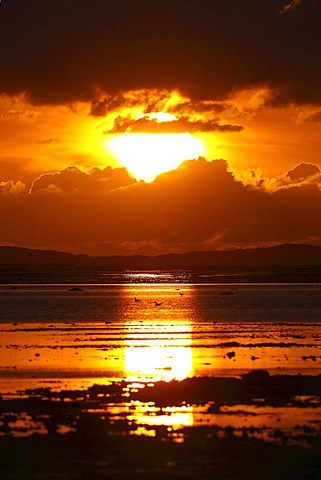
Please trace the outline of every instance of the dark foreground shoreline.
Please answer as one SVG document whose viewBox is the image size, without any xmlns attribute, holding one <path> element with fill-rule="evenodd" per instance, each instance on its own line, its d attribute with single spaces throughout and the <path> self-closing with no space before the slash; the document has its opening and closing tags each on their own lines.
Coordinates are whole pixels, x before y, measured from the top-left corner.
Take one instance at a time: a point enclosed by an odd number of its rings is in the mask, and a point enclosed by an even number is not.
<svg viewBox="0 0 321 480">
<path fill-rule="evenodd" d="M 300 376 L 280 375 L 270 376 L 267 371 L 254 371 L 239 378 L 194 378 L 178 381 L 141 384 L 138 388 L 124 381 L 103 385 L 95 385 L 84 391 L 54 391 L 50 388 L 22 391 L 20 396 L 4 396 L 0 401 L 0 480 L 25 480 L 42 479 L 59 480 L 156 479 L 173 478 L 183 480 L 199 478 L 225 480 L 239 479 L 316 480 L 321 477 L 321 419 L 319 415 L 321 404 L 321 376 Z M 201 424 L 172 428 L 160 423 L 152 426 L 144 425 L 144 433 L 140 434 L 141 425 L 130 419 L 130 409 L 138 405 L 153 405 L 162 411 L 172 406 L 193 406 L 194 410 L 203 409 L 203 419 Z M 271 409 L 297 409 L 297 422 L 294 428 L 270 428 L 267 415 L 267 423 L 256 427 L 250 426 L 247 422 L 251 415 L 248 409 L 263 408 Z M 315 418 L 308 426 L 299 417 L 308 409 L 315 411 Z M 224 416 L 235 420 L 222 426 L 219 420 Z M 120 411 L 125 400 L 129 406 L 126 413 Z M 38 433 L 32 428 L 35 424 L 39 428 Z"/>
</svg>

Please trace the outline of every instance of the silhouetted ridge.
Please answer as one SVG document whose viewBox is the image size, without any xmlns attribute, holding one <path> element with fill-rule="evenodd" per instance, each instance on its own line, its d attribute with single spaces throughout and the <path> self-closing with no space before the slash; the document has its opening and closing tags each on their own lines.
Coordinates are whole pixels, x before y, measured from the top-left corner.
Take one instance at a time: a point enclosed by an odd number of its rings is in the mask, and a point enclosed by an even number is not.
<svg viewBox="0 0 321 480">
<path fill-rule="evenodd" d="M 0 246 L 0 264 L 12 265 L 16 264 L 25 265 L 57 265 L 106 267 L 110 269 L 149 268 L 175 268 L 229 266 L 283 266 L 321 265 L 321 247 L 303 244 L 286 244 L 277 246 L 264 248 L 241 249 L 225 251 L 197 251 L 184 254 L 170 254 L 155 256 L 144 256 L 140 255 L 128 256 L 115 256 L 97 257 L 86 255 L 79 255 L 51 250 L 40 250 L 18 247 Z"/>
<path fill-rule="evenodd" d="M 0 246 L 0 263 L 3 264 L 62 264 L 79 265 L 86 262 L 90 257 L 86 255 L 74 255 L 70 253 L 63 252 L 52 250 L 48 250 L 30 249 L 22 247 Z"/>
</svg>

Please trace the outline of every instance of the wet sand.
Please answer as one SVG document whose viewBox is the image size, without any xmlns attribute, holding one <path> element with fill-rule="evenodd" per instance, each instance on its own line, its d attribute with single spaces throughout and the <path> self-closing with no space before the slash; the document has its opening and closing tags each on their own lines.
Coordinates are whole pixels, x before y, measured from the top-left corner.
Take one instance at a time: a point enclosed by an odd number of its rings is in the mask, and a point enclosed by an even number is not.
<svg viewBox="0 0 321 480">
<path fill-rule="evenodd" d="M 134 384 L 123 381 L 102 385 L 95 385 L 85 390 L 74 390 L 55 392 L 49 387 L 21 392 L 20 396 L 2 398 L 0 405 L 1 424 L 0 446 L 1 450 L 0 479 L 73 479 L 177 478 L 182 479 L 202 478 L 237 479 L 320 479 L 321 418 L 320 414 L 321 376 L 270 376 L 267 371 L 253 371 L 240 378 L 195 378 L 178 381 Z M 171 411 L 182 417 L 173 420 Z"/>
</svg>

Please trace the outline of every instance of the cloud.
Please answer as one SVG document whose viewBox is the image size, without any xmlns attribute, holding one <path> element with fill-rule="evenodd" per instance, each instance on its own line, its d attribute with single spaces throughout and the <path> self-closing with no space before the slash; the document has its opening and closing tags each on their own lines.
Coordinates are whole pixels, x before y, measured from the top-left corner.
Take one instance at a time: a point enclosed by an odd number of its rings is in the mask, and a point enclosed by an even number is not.
<svg viewBox="0 0 321 480">
<path fill-rule="evenodd" d="M 241 181 L 246 185 L 253 187 L 255 189 L 264 190 L 268 193 L 274 193 L 289 189 L 306 187 L 316 189 L 321 191 L 321 171 L 317 165 L 305 163 L 301 163 L 294 168 L 290 170 L 285 174 L 275 178 L 273 177 L 264 177 L 260 168 L 255 170 L 251 169 L 244 170 L 236 173 L 236 178 Z M 311 204 L 311 209 L 314 207 Z"/>
<path fill-rule="evenodd" d="M 99 91 L 96 97 L 91 104 L 91 115 L 99 117 L 103 117 L 110 113 L 117 112 L 125 108 L 130 109 L 143 109 L 143 113 L 149 113 L 155 111 L 167 111 L 169 107 L 172 103 L 182 102 L 183 100 L 179 93 L 164 89 L 141 89 L 117 93 L 114 95 L 106 95 L 106 93 Z"/>
<path fill-rule="evenodd" d="M 281 11 L 282 14 L 286 13 L 293 9 L 301 3 L 302 3 L 302 0 L 292 0 L 291 2 L 284 6 L 284 7 Z"/>
<path fill-rule="evenodd" d="M 9 182 L 13 182 L 13 184 L 20 182 L 26 186 L 26 190 L 29 189 L 36 176 L 41 174 L 41 171 L 36 169 L 30 168 L 34 160 L 33 157 L 24 155 L 19 156 L 17 155 L 5 156 L 7 155 L 1 156 L 0 154 L 0 182 L 5 183 Z"/>
<path fill-rule="evenodd" d="M 88 173 L 83 172 L 75 167 L 70 167 L 58 172 L 51 174 L 43 174 L 33 182 L 30 193 L 58 193 L 67 194 L 78 193 L 82 194 L 89 193 L 96 193 L 106 192 L 130 185 L 134 184 L 136 180 L 130 176 L 125 168 L 112 169 L 110 166 L 102 170 L 98 168 L 94 168 Z"/>
<path fill-rule="evenodd" d="M 55 144 L 60 142 L 62 141 L 58 138 L 49 138 L 45 139 L 36 139 L 35 142 L 37 144 L 43 145 L 50 144 Z"/>
<path fill-rule="evenodd" d="M 217 160 L 210 162 L 200 159 L 185 162 L 176 170 L 162 174 L 152 183 L 137 182 L 127 176 L 123 169 L 94 170 L 87 175 L 75 168 L 40 177 L 34 183 L 30 194 L 0 195 L 0 236 L 2 241 L 31 247 L 52 248 L 94 254 L 138 253 L 153 254 L 169 252 L 247 246 L 257 244 L 265 245 L 286 242 L 300 242 L 313 238 L 314 243 L 321 244 L 321 225 L 317 213 L 321 208 L 321 183 L 292 182 L 273 191 L 268 191 L 264 185 L 248 186 L 234 177 L 225 161 Z"/>
<path fill-rule="evenodd" d="M 220 124 L 218 120 L 192 120 L 186 116 L 182 116 L 173 120 L 160 122 L 155 119 L 144 116 L 143 118 L 133 119 L 129 116 L 118 116 L 114 121 L 113 127 L 109 130 L 104 132 L 109 134 L 130 132 L 133 133 L 183 133 L 187 132 L 191 133 L 198 132 L 239 132 L 243 130 L 244 126 L 238 125 Z"/>
<path fill-rule="evenodd" d="M 309 106 L 305 108 L 299 108 L 296 115 L 297 122 L 299 123 L 303 122 L 308 123 L 320 123 L 321 121 L 321 109 L 311 106 Z"/>
<path fill-rule="evenodd" d="M 20 181 L 15 182 L 13 181 L 7 181 L 5 182 L 0 182 L 0 195 L 14 195 L 19 194 L 23 192 L 25 192 L 25 185 Z"/>
<path fill-rule="evenodd" d="M 303 163 L 300 164 L 286 174 L 286 178 L 287 177 L 294 182 L 302 182 L 311 177 L 321 174 L 321 172 L 319 168 L 315 165 L 314 165 Z"/>
<path fill-rule="evenodd" d="M 143 89 L 132 91 L 122 92 L 115 95 L 107 95 L 103 92 L 98 92 L 97 97 L 91 102 L 91 115 L 99 117 L 104 117 L 109 114 L 125 109 L 131 110 L 135 110 L 139 109 L 143 114 L 147 114 L 158 111 L 184 115 L 211 113 L 216 115 L 232 109 L 231 105 L 227 103 L 208 100 L 193 100 L 183 96 L 179 91 L 162 89 Z"/>
<path fill-rule="evenodd" d="M 101 93 L 92 104 L 91 113 L 94 117 L 105 117 L 101 127 L 108 126 L 104 131 L 105 134 L 110 134 L 130 132 L 135 133 L 168 133 L 237 132 L 243 131 L 244 127 L 236 122 L 253 110 L 251 101 L 247 102 L 246 109 L 239 109 L 234 105 L 239 101 L 238 99 L 228 102 L 216 102 L 208 100 L 198 101 L 184 97 L 179 91 L 155 90 L 146 90 L 132 91 L 113 96 L 107 96 Z M 167 118 L 157 119 L 158 111 L 167 114 Z M 252 96 L 259 94 L 252 92 Z"/>
<path fill-rule="evenodd" d="M 26 101 L 26 97 L 24 93 L 17 94 L 16 96 L 9 96 L 4 93 L 0 93 L 0 117 L 1 121 L 6 120 L 14 120 L 20 122 L 24 122 L 31 123 L 41 117 L 41 111 L 33 109 L 31 105 Z"/>
<path fill-rule="evenodd" d="M 103 2 L 99 0 L 56 0 L 52 2 L 10 0 L 2 4 L 0 22 L 1 68 L 0 91 L 13 94 L 26 91 L 34 104 L 61 104 L 76 101 L 93 101 L 99 92 L 106 92 L 106 101 L 93 103 L 93 114 L 100 115 L 107 109 L 115 109 L 118 102 L 109 104 L 108 95 L 120 100 L 125 91 L 142 90 L 178 90 L 195 101 L 222 101 L 236 91 L 266 85 L 276 93 L 278 103 L 321 103 L 321 67 L 320 60 L 321 30 L 319 26 L 321 7 L 319 0 L 305 1 L 305 8 L 294 8 L 299 2 L 288 2 L 284 11 L 291 11 L 291 15 L 280 15 L 280 0 L 261 1 L 239 0 L 184 0 L 154 0 L 123 0 L 119 2 Z"/>
</svg>

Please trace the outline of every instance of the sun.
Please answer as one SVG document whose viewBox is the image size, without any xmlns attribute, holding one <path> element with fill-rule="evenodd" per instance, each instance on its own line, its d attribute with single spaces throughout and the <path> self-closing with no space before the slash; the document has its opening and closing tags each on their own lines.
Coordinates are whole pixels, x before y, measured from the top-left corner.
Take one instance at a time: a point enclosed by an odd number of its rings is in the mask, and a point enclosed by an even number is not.
<svg viewBox="0 0 321 480">
<path fill-rule="evenodd" d="M 204 155 L 204 146 L 202 140 L 193 136 L 189 132 L 179 133 L 149 133 L 141 132 L 137 133 L 129 131 L 120 135 L 114 135 L 105 142 L 104 146 L 110 153 L 120 163 L 138 180 L 142 180 L 146 182 L 151 182 L 160 174 L 175 169 L 185 160 L 197 158 Z M 157 123 L 168 123 L 173 121 L 173 116 L 159 111 L 158 113 L 149 115 L 149 120 L 156 120 Z"/>
<path fill-rule="evenodd" d="M 137 179 L 149 182 L 153 181 L 158 175 L 167 171 L 176 169 L 184 160 L 197 158 L 203 155 L 203 146 L 201 140 L 193 137 L 188 133 L 176 134 L 158 134 L 136 133 L 125 133 L 125 134 L 114 137 L 107 142 L 106 146 L 114 157 Z"/>
</svg>

